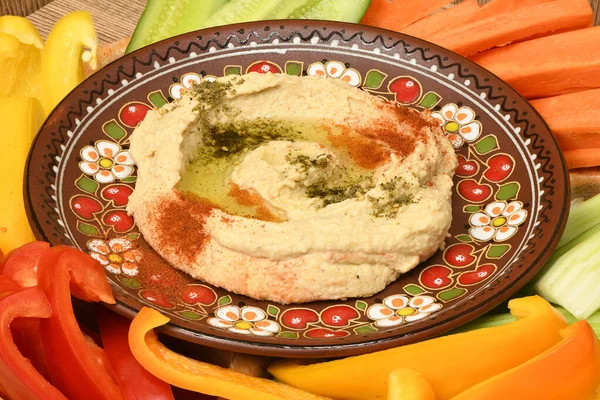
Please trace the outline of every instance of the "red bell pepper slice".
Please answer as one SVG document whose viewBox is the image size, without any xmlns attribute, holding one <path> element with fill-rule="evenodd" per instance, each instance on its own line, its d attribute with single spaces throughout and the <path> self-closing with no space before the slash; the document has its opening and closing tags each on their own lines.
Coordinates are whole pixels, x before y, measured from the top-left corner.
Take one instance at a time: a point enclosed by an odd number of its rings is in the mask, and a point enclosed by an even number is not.
<svg viewBox="0 0 600 400">
<path fill-rule="evenodd" d="M 40 288 L 29 288 L 25 289 L 18 289 L 0 300 L 0 383 L 3 390 L 9 398 L 17 400 L 67 400 L 66 397 L 40 375 L 29 361 L 19 351 L 13 340 L 10 328 L 11 323 L 16 317 L 33 318 L 49 318 L 52 313 L 51 307 L 45 294 Z M 7 284 L 6 280 L 2 277 L 3 285 Z"/>
<path fill-rule="evenodd" d="M 42 338 L 52 382 L 71 400 L 126 400 L 111 374 L 103 350 L 86 340 L 77 323 L 72 306 L 70 293 L 83 300 L 93 302 L 101 301 L 113 304 L 115 301 L 102 267 L 97 261 L 81 251 L 71 248 L 59 246 L 47 250 L 39 260 L 38 273 L 39 284 L 48 297 L 52 310 L 52 317 L 41 321 Z"/>
<path fill-rule="evenodd" d="M 37 267 L 38 261 L 44 252 L 50 248 L 50 245 L 46 242 L 37 241 L 26 244 L 9 252 L 0 264 L 0 273 L 9 277 L 19 284 L 22 287 L 32 287 L 37 285 L 38 278 Z"/>
<path fill-rule="evenodd" d="M 98 312 L 98 320 L 103 346 L 117 381 L 127 400 L 175 400 L 170 385 L 151 374 L 135 359 L 129 347 L 128 336 L 130 321 L 102 307 Z"/>
</svg>

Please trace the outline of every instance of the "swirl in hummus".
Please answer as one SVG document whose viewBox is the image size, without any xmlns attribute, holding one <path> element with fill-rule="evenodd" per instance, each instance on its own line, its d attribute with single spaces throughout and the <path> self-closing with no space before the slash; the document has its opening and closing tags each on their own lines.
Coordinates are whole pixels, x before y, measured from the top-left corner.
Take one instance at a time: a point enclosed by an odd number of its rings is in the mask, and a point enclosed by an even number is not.
<svg viewBox="0 0 600 400">
<path fill-rule="evenodd" d="M 452 180 L 457 161 L 453 149 L 436 122 L 428 114 L 397 105 L 332 79 L 254 73 L 249 75 L 220 78 L 214 82 L 204 82 L 185 93 L 181 100 L 149 113 L 132 135 L 130 152 L 138 166 L 138 179 L 128 207 L 145 239 L 170 264 L 196 278 L 236 293 L 282 303 L 295 303 L 373 295 L 443 247 L 452 218 L 451 202 Z"/>
</svg>

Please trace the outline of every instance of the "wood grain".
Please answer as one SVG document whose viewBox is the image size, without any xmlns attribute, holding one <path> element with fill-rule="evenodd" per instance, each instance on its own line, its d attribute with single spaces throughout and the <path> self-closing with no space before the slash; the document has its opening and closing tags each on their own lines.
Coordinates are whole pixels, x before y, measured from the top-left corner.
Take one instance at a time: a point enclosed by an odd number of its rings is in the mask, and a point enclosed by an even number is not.
<svg viewBox="0 0 600 400">
<path fill-rule="evenodd" d="M 30 14 L 48 4 L 52 0 L 0 0 L 0 15 L 12 15 L 25 16 Z"/>
</svg>

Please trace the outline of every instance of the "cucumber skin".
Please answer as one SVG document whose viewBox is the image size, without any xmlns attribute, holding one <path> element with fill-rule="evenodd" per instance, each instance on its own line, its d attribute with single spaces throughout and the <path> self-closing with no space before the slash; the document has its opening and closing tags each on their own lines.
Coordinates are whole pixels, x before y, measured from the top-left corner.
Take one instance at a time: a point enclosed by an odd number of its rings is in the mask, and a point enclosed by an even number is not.
<svg viewBox="0 0 600 400">
<path fill-rule="evenodd" d="M 350 1 L 346 0 L 321 0 L 312 7 L 307 9 L 305 8 L 294 13 L 290 18 L 304 19 L 327 20 L 354 23 L 359 23 L 370 6 L 371 0 L 354 0 Z M 348 7 L 350 3 L 354 3 L 352 7 Z M 340 13 L 339 10 L 346 10 Z"/>
<path fill-rule="evenodd" d="M 142 14 L 126 50 L 126 54 L 150 44 L 170 37 L 200 29 L 205 21 L 220 8 L 226 4 L 229 0 L 149 0 Z M 149 37 L 155 30 L 162 31 L 156 38 Z"/>
<path fill-rule="evenodd" d="M 285 0 L 230 0 L 227 4 L 222 7 L 203 23 L 201 28 L 207 28 L 215 26 L 219 26 L 237 23 L 247 22 L 264 19 L 279 8 Z M 253 9 L 249 13 L 248 9 L 251 5 Z"/>
</svg>

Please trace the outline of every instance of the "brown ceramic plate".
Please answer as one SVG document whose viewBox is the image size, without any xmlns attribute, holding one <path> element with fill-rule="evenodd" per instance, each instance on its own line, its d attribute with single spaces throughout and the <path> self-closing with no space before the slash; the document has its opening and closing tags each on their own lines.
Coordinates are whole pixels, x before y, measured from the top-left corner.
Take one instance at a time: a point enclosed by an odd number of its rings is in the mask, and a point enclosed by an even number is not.
<svg viewBox="0 0 600 400">
<path fill-rule="evenodd" d="M 184 35 L 152 45 L 114 62 L 87 80 L 67 97 L 49 117 L 33 145 L 26 170 L 25 193 L 31 224 L 39 239 L 76 247 L 103 261 L 118 303 L 114 310 L 131 318 L 143 306 L 155 307 L 172 319 L 163 332 L 189 341 L 241 352 L 288 357 L 344 356 L 368 352 L 430 338 L 473 319 L 507 299 L 536 274 L 555 246 L 566 222 L 568 195 L 567 173 L 560 150 L 542 119 L 523 98 L 498 78 L 460 56 L 413 37 L 363 26 L 315 21 L 275 21 L 214 28 Z M 136 173 L 127 152 L 130 134 L 148 109 L 160 107 L 179 95 L 181 88 L 214 76 L 244 73 L 250 71 L 296 75 L 319 74 L 325 79 L 342 79 L 376 96 L 382 96 L 411 107 L 433 110 L 455 147 L 460 159 L 453 198 L 453 222 L 446 248 L 373 297 L 287 306 L 243 297 L 194 280 L 172 269 L 146 245 L 124 207 L 135 185 Z"/>
</svg>

